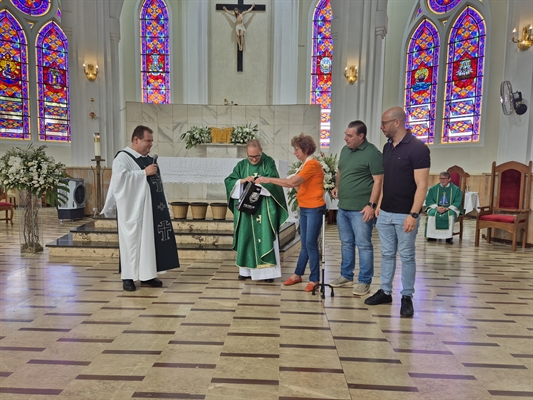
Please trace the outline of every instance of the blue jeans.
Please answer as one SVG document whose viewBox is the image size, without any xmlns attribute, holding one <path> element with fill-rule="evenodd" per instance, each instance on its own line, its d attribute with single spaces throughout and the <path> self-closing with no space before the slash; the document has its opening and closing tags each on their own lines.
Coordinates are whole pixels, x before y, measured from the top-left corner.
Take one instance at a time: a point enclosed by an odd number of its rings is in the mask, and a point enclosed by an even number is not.
<svg viewBox="0 0 533 400">
<path fill-rule="evenodd" d="M 414 287 L 416 271 L 415 250 L 415 242 L 420 220 L 418 217 L 415 229 L 409 233 L 405 233 L 403 227 L 404 221 L 408 214 L 391 213 L 381 210 L 377 220 L 377 228 L 381 243 L 382 262 L 381 265 L 381 289 L 388 294 L 392 293 L 394 276 L 396 267 L 396 253 L 399 252 L 402 265 L 402 289 L 401 294 L 407 296 L 412 296 L 414 292 Z"/>
<path fill-rule="evenodd" d="M 309 261 L 310 269 L 310 274 L 309 278 L 310 282 L 317 282 L 320 280 L 319 265 L 319 260 L 318 239 L 322 225 L 323 215 L 326 205 L 316 208 L 300 208 L 300 225 L 301 251 L 298 258 L 295 274 L 300 276 L 304 275 L 307 262 Z"/>
<path fill-rule="evenodd" d="M 342 254 L 341 271 L 341 275 L 348 280 L 353 280 L 354 276 L 355 260 L 355 247 L 357 247 L 359 254 L 359 270 L 358 283 L 371 284 L 374 272 L 374 258 L 372 241 L 371 240 L 372 232 L 375 220 L 373 219 L 367 222 L 363 222 L 363 215 L 358 211 L 343 210 L 339 208 L 337 216 L 337 222 Z"/>
</svg>

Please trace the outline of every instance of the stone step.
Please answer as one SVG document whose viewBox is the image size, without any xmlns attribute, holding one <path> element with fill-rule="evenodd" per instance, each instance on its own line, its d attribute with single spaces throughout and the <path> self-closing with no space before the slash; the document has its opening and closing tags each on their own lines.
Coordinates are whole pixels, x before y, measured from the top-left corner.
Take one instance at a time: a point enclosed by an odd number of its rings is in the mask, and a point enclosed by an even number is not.
<svg viewBox="0 0 533 400">
<path fill-rule="evenodd" d="M 186 232 L 203 231 L 226 232 L 233 233 L 233 219 L 220 220 L 206 219 L 202 220 L 186 219 L 173 219 L 172 224 L 175 232 Z M 117 230 L 117 222 L 115 218 L 93 218 L 94 225 L 95 229 L 103 229 L 108 228 Z"/>
<path fill-rule="evenodd" d="M 201 224 L 193 223 L 189 224 L 192 229 L 186 229 L 175 230 L 176 240 L 177 244 L 231 245 L 233 242 L 233 221 L 229 224 L 222 224 L 212 221 L 205 221 Z M 83 225 L 71 230 L 72 238 L 72 242 L 118 242 L 118 236 L 115 219 L 115 227 L 110 224 L 99 224 L 95 221 Z M 293 240 L 296 235 L 296 227 L 294 223 L 285 223 L 280 230 L 279 238 L 281 246 Z M 227 232 L 227 226 L 220 225 L 230 225 L 232 230 Z M 109 225 L 106 227 L 101 227 L 98 225 Z M 174 220 L 172 225 L 177 225 Z M 183 225 L 179 224 L 182 229 Z M 220 228 L 223 230 L 216 230 Z"/>
<path fill-rule="evenodd" d="M 204 259 L 208 260 L 219 259 L 235 259 L 235 253 L 232 249 L 233 237 L 233 220 L 214 220 L 210 219 L 202 220 L 185 219 L 181 220 L 175 219 L 171 221 L 174 228 L 180 257 L 186 259 Z M 116 219 L 104 218 L 95 218 L 93 221 L 74 229 L 68 234 L 48 244 L 51 257 L 88 257 L 119 258 L 117 223 Z M 296 231 L 296 223 L 288 222 L 281 227 L 279 235 L 280 247 L 280 255 L 282 259 L 292 254 L 300 249 L 299 237 Z"/>
<path fill-rule="evenodd" d="M 105 242 L 74 241 L 72 233 L 70 233 L 52 242 L 47 244 L 51 258 L 57 257 L 61 258 L 66 257 L 73 258 L 86 257 L 119 259 L 119 249 L 118 242 L 109 241 Z M 213 260 L 233 260 L 236 258 L 231 244 L 221 244 L 217 245 L 209 244 L 178 244 L 178 252 L 180 259 Z M 285 260 L 289 257 L 296 254 L 300 251 L 300 239 L 297 234 L 293 238 L 280 247 L 280 256 L 281 260 Z"/>
</svg>

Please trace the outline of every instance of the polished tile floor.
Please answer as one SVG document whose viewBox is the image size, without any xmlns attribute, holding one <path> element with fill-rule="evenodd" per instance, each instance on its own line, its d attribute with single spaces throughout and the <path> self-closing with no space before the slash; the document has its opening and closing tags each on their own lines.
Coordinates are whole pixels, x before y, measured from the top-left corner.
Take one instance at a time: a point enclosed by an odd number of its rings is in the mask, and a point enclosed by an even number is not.
<svg viewBox="0 0 533 400">
<path fill-rule="evenodd" d="M 414 319 L 399 318 L 399 271 L 396 279 L 393 305 L 365 306 L 363 299 L 353 296 L 350 288 L 335 289 L 335 298 L 327 294 L 326 301 L 303 291 L 305 283 L 283 288 L 279 279 L 273 284 L 237 280 L 237 272 L 231 260 L 208 261 L 182 260 L 182 268 L 162 274 L 163 288 L 142 288 L 132 293 L 122 292 L 116 259 L 49 259 L 48 253 L 24 256 L 19 251 L 17 226 L 0 224 L 1 323 L 0 340 L 0 396 L 1 400 L 55 398 L 78 399 L 126 399 L 135 398 L 202 399 L 494 399 L 533 398 L 533 250 L 511 252 L 509 245 L 482 243 L 480 248 L 473 247 L 473 221 L 467 221 L 465 239 L 452 245 L 425 242 L 420 233 L 417 242 L 417 276 Z M 326 265 L 328 281 L 339 275 L 340 249 L 336 226 L 326 227 Z M 45 209 L 45 241 L 56 239 L 81 222 L 59 223 L 53 209 Z M 379 288 L 379 239 L 374 232 L 376 268 L 372 292 Z M 283 263 L 283 280 L 294 270 L 296 256 Z"/>
</svg>

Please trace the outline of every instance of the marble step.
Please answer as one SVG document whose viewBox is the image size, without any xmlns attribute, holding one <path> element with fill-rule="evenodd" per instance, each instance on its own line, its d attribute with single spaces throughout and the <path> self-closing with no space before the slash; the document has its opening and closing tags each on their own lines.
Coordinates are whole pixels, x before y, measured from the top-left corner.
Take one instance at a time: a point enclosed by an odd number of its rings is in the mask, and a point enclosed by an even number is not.
<svg viewBox="0 0 533 400">
<path fill-rule="evenodd" d="M 220 220 L 206 219 L 202 220 L 186 219 L 173 219 L 172 224 L 175 232 L 186 232 L 203 231 L 226 232 L 233 233 L 233 219 Z M 103 229 L 107 228 L 116 230 L 117 226 L 116 218 L 93 218 L 94 225 L 95 229 Z"/>
<path fill-rule="evenodd" d="M 105 242 L 77 241 L 73 240 L 73 234 L 70 233 L 46 245 L 49 250 L 51 258 L 62 258 L 66 257 L 70 258 L 77 257 L 111 258 L 118 260 L 119 252 L 118 242 L 109 241 Z M 231 244 L 178 244 L 178 252 L 180 259 L 211 260 L 235 260 L 235 254 Z M 293 238 L 280 247 L 280 257 L 282 261 L 293 255 L 297 255 L 300 250 L 300 238 L 296 234 Z"/>
<path fill-rule="evenodd" d="M 176 241 L 178 245 L 184 244 L 223 245 L 231 245 L 233 242 L 233 222 L 222 224 L 218 222 L 210 221 L 202 221 L 200 224 L 199 221 L 188 222 L 191 229 L 184 229 L 184 224 L 177 224 L 175 220 L 172 225 L 179 225 L 180 230 L 175 228 Z M 71 230 L 72 237 L 72 241 L 77 242 L 118 242 L 118 235 L 115 220 L 115 226 L 111 223 L 104 224 L 93 221 Z M 286 223 L 281 227 L 279 237 L 281 246 L 293 240 L 296 235 L 296 228 L 294 223 Z M 231 226 L 231 231 L 228 231 L 228 225 Z"/>
</svg>

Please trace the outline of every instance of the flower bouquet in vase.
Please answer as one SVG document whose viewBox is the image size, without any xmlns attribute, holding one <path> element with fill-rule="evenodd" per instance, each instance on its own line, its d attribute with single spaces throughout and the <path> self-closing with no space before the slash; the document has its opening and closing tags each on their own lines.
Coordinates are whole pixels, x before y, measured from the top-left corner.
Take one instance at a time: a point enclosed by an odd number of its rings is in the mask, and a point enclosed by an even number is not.
<svg viewBox="0 0 533 400">
<path fill-rule="evenodd" d="M 59 203 L 66 201 L 69 190 L 68 184 L 65 179 L 69 176 L 64 172 L 65 165 L 61 163 L 56 163 L 52 157 L 46 155 L 44 145 L 36 148 L 30 143 L 26 149 L 14 148 L 10 150 L 0 158 L 0 182 L 7 190 L 17 189 L 19 197 L 18 214 L 21 251 L 33 253 L 43 251 L 43 244 L 42 219 L 40 211 L 43 197 L 47 203 L 53 206 Z"/>
<path fill-rule="evenodd" d="M 186 149 L 189 149 L 196 146 L 196 145 L 201 144 L 211 143 L 212 139 L 211 134 L 211 130 L 209 127 L 205 127 L 191 126 L 189 130 L 181 135 L 180 138 L 186 142 Z"/>
<path fill-rule="evenodd" d="M 324 191 L 333 199 L 331 192 L 335 187 L 336 175 L 338 164 L 337 154 L 330 154 L 326 155 L 322 152 L 318 153 L 315 153 L 314 156 L 320 163 L 324 172 Z M 289 205 L 293 212 L 297 210 L 298 206 L 296 199 L 297 190 L 294 187 L 288 190 L 287 194 Z M 288 177 L 296 173 L 302 165 L 302 161 L 298 160 L 291 164 L 288 171 Z"/>
<path fill-rule="evenodd" d="M 246 144 L 250 140 L 257 139 L 258 125 L 253 126 L 250 124 L 243 126 L 238 126 L 233 129 L 230 139 L 230 143 L 235 144 Z"/>
</svg>

